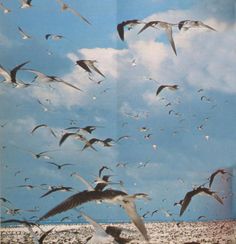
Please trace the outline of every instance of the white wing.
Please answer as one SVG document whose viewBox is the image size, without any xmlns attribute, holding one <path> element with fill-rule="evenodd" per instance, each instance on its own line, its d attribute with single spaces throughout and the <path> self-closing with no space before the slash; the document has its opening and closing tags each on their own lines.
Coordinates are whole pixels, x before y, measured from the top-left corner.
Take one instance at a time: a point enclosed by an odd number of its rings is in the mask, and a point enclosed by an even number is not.
<svg viewBox="0 0 236 244">
<path fill-rule="evenodd" d="M 85 184 L 89 191 L 94 191 L 94 188 L 90 183 L 77 173 L 74 174 L 76 178 L 80 180 L 81 182 Z"/>
</svg>

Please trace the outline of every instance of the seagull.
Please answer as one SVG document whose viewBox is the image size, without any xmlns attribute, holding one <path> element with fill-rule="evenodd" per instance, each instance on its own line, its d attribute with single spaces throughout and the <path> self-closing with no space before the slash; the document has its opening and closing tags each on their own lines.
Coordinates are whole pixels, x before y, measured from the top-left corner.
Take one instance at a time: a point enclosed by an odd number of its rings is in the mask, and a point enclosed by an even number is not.
<svg viewBox="0 0 236 244">
<path fill-rule="evenodd" d="M 57 137 L 54 131 L 49 127 L 47 127 L 49 126 L 45 124 L 41 124 L 36 126 L 32 129 L 31 134 L 32 134 L 39 128 L 44 127 L 48 128 L 53 136 L 56 137 Z"/>
<path fill-rule="evenodd" d="M 0 4 L 0 8 L 3 10 L 4 14 L 7 14 L 11 12 L 11 10 L 7 8 L 1 3 Z"/>
<path fill-rule="evenodd" d="M 159 93 L 165 88 L 169 88 L 171 90 L 177 90 L 179 88 L 178 85 L 163 85 L 159 86 L 156 92 L 156 96 L 158 96 Z"/>
<path fill-rule="evenodd" d="M 67 133 L 63 134 L 59 142 L 59 146 L 61 146 L 66 139 L 71 136 L 73 136 L 75 139 L 83 141 L 87 141 L 87 139 L 82 135 L 78 133 Z"/>
<path fill-rule="evenodd" d="M 90 244 L 96 244 L 113 243 L 117 244 L 119 243 L 115 241 L 114 237 L 113 237 L 106 232 L 105 229 L 90 217 L 85 214 L 86 213 L 81 212 L 80 213 L 84 219 L 92 225 L 95 231 L 95 232 L 92 237 L 89 238 L 88 242 L 85 243 Z"/>
<path fill-rule="evenodd" d="M 103 191 L 88 191 L 86 190 L 75 194 L 65 200 L 53 208 L 51 210 L 41 217 L 40 217 L 38 221 L 41 221 L 55 215 L 68 210 L 76 207 L 85 203 L 98 200 L 104 202 L 121 205 L 125 210 L 128 215 L 131 219 L 134 224 L 138 229 L 141 233 L 145 240 L 148 241 L 149 239 L 146 228 L 142 219 L 137 213 L 136 208 L 134 201 L 136 199 L 149 199 L 147 194 L 143 193 L 139 193 L 130 195 L 122 191 L 112 189 L 108 189 Z"/>
<path fill-rule="evenodd" d="M 98 70 L 94 64 L 98 62 L 95 60 L 77 60 L 76 63 L 78 65 L 81 67 L 90 74 L 92 74 L 92 70 L 93 70 L 105 78 L 105 75 Z"/>
<path fill-rule="evenodd" d="M 69 6 L 68 4 L 63 3 L 63 1 L 59 0 L 56 1 L 61 5 L 61 10 L 64 11 L 66 10 L 70 12 L 79 17 L 88 24 L 91 25 L 91 23 L 83 16 L 77 11 Z"/>
<path fill-rule="evenodd" d="M 167 35 L 168 39 L 175 54 L 177 57 L 177 54 L 175 44 L 173 39 L 172 30 L 172 26 L 176 26 L 176 24 L 169 23 L 161 21 L 151 21 L 147 23 L 144 26 L 138 33 L 139 34 L 149 27 L 164 29 Z"/>
<path fill-rule="evenodd" d="M 135 19 L 132 20 L 122 21 L 124 22 L 122 22 L 117 25 L 117 29 L 119 36 L 122 41 L 124 41 L 124 27 L 127 26 L 128 26 L 128 30 L 131 30 L 135 25 L 143 23 L 139 20 Z"/>
<path fill-rule="evenodd" d="M 23 87 L 23 85 L 27 86 L 29 84 L 24 84 L 22 81 L 18 80 L 17 81 L 16 75 L 19 70 L 25 65 L 30 62 L 28 61 L 27 61 L 23 63 L 18 65 L 11 70 L 9 71 L 11 72 L 9 72 L 0 65 L 0 76 L 3 76 L 4 78 L 5 79 L 1 82 L 9 83 L 13 85 L 14 87 L 18 87 L 22 85 Z"/>
<path fill-rule="evenodd" d="M 226 174 L 226 173 L 231 175 L 231 174 L 223 169 L 220 169 L 216 170 L 214 173 L 213 172 L 209 178 L 209 188 L 210 188 L 216 175 L 219 174 Z"/>
<path fill-rule="evenodd" d="M 178 26 L 179 30 L 184 29 L 182 30 L 187 30 L 191 28 L 202 28 L 200 27 L 206 28 L 211 30 L 216 31 L 216 30 L 208 25 L 204 24 L 202 21 L 190 20 L 182 20 L 184 21 L 180 21 L 178 24 Z"/>
<path fill-rule="evenodd" d="M 62 192 L 69 191 L 70 191 L 74 188 L 70 187 L 61 186 L 59 187 L 54 187 L 50 190 L 41 196 L 39 197 L 42 198 L 54 192 L 59 191 L 64 191 Z"/>
<path fill-rule="evenodd" d="M 8 203 L 11 204 L 11 202 L 7 199 L 3 197 L 0 197 L 0 200 L 4 202 L 4 203 Z"/>
<path fill-rule="evenodd" d="M 48 163 L 56 166 L 59 170 L 63 168 L 61 167 L 70 166 L 74 164 L 66 163 L 62 164 L 58 164 L 54 162 L 46 162 Z"/>
<path fill-rule="evenodd" d="M 33 73 L 37 76 L 36 77 L 35 79 L 39 78 L 42 81 L 48 83 L 54 82 L 61 83 L 65 85 L 69 86 L 77 90 L 82 91 L 81 89 L 76 86 L 73 85 L 56 76 L 49 76 L 42 73 L 38 71 L 30 69 L 23 69 L 25 70 Z"/>
<path fill-rule="evenodd" d="M 223 202 L 221 198 L 216 194 L 217 193 L 212 191 L 208 188 L 206 188 L 204 187 L 200 186 L 196 188 L 189 192 L 187 192 L 185 196 L 181 205 L 180 213 L 180 217 L 182 215 L 188 206 L 193 196 L 198 195 L 196 194 L 204 193 L 215 198 L 219 203 L 223 204 Z"/>
<path fill-rule="evenodd" d="M 108 184 L 112 184 L 109 180 L 109 178 L 113 175 L 104 175 L 102 178 L 98 177 L 95 181 L 97 184 L 94 189 L 96 191 L 102 191 Z"/>
<path fill-rule="evenodd" d="M 18 26 L 19 33 L 21 34 L 23 40 L 30 39 L 31 39 L 31 36 L 27 34 L 23 31 L 21 27 Z"/>
<path fill-rule="evenodd" d="M 45 37 L 46 40 L 51 39 L 55 41 L 59 40 L 65 37 L 61 35 L 51 34 L 46 34 Z"/>
<path fill-rule="evenodd" d="M 21 7 L 19 8 L 28 8 L 32 7 L 32 3 L 31 5 L 32 0 L 21 0 Z"/>
</svg>

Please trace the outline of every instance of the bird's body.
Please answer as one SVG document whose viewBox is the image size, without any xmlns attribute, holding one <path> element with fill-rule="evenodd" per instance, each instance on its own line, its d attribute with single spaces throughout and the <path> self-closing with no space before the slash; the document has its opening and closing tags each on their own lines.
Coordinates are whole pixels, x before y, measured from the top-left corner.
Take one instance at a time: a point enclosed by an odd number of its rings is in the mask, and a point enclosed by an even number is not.
<svg viewBox="0 0 236 244">
<path fill-rule="evenodd" d="M 11 12 L 11 9 L 6 8 L 1 2 L 0 5 L 1 10 L 2 9 L 4 14 L 7 14 Z"/>
<path fill-rule="evenodd" d="M 24 31 L 23 31 L 21 27 L 18 27 L 19 32 L 22 37 L 23 40 L 31 39 L 31 36 L 29 35 Z"/>
<path fill-rule="evenodd" d="M 178 24 L 179 31 L 180 30 L 187 30 L 191 28 L 203 28 L 201 27 L 205 28 L 215 31 L 216 31 L 215 29 L 210 26 L 205 24 L 201 21 L 191 20 L 182 20 L 184 21 L 180 21 Z"/>
<path fill-rule="evenodd" d="M 76 86 L 72 85 L 72 84 L 67 82 L 60 78 L 56 76 L 52 76 L 46 75 L 38 71 L 30 69 L 25 69 L 25 70 L 35 74 L 36 76 L 37 77 L 35 79 L 39 78 L 41 82 L 50 83 L 61 83 L 68 86 L 80 91 L 82 91 L 81 89 Z"/>
<path fill-rule="evenodd" d="M 177 54 L 176 49 L 173 37 L 172 31 L 172 27 L 176 25 L 176 24 L 169 23 L 161 21 L 151 21 L 147 23 L 144 26 L 138 33 L 139 34 L 145 30 L 146 29 L 150 27 L 160 29 L 164 29 L 165 31 L 172 48 L 176 56 Z"/>
<path fill-rule="evenodd" d="M 141 193 L 130 195 L 122 191 L 110 189 L 102 191 L 88 191 L 86 190 L 73 195 L 65 200 L 61 203 L 52 209 L 40 218 L 39 221 L 43 220 L 60 213 L 76 207 L 85 203 L 93 201 L 100 201 L 114 204 L 118 204 L 122 206 L 131 219 L 132 221 L 139 230 L 145 239 L 145 240 L 149 240 L 147 233 L 147 231 L 143 222 L 143 221 L 137 213 L 135 204 L 134 200 L 138 198 L 148 198 L 147 194 Z"/>
<path fill-rule="evenodd" d="M 21 7 L 19 7 L 23 9 L 32 7 L 32 2 L 31 4 L 32 0 L 21 0 Z"/>
<path fill-rule="evenodd" d="M 156 92 L 156 96 L 158 96 L 161 91 L 165 88 L 167 88 L 171 90 L 177 90 L 178 89 L 178 85 L 163 85 L 159 86 Z"/>
<path fill-rule="evenodd" d="M 95 60 L 77 60 L 76 63 L 78 65 L 86 71 L 91 75 L 92 74 L 92 70 L 96 72 L 105 78 L 105 75 L 95 66 L 96 65 L 94 64 L 98 62 Z"/>
<path fill-rule="evenodd" d="M 53 34 L 46 34 L 45 37 L 46 40 L 50 39 L 56 41 L 60 40 L 65 37 L 63 35 Z"/>
<path fill-rule="evenodd" d="M 125 21 L 122 22 L 117 25 L 117 29 L 119 36 L 122 41 L 124 41 L 124 28 L 127 27 L 128 27 L 128 30 L 132 29 L 135 26 L 142 23 L 140 20 L 134 19 L 133 20 L 129 20 Z"/>
<path fill-rule="evenodd" d="M 223 202 L 221 198 L 214 192 L 207 188 L 200 186 L 196 188 L 189 192 L 187 192 L 182 202 L 181 203 L 180 217 L 182 215 L 188 206 L 193 196 L 194 196 L 201 193 L 208 194 L 206 195 L 211 196 L 215 198 L 219 203 L 223 204 Z"/>
</svg>

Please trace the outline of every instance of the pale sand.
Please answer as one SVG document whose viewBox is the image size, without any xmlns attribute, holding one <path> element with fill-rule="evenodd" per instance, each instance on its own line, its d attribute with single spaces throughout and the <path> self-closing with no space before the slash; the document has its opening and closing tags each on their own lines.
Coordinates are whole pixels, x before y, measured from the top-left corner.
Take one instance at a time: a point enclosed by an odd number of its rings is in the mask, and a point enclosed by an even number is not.
<svg viewBox="0 0 236 244">
<path fill-rule="evenodd" d="M 174 222 L 167 223 L 163 222 L 147 223 L 145 224 L 150 238 L 150 243 L 155 244 L 182 244 L 186 242 L 195 242 L 211 244 L 236 244 L 236 221 L 212 221 L 210 222 L 183 222 L 178 225 Z M 56 244 L 65 243 L 86 243 L 86 238 L 90 236 L 94 229 L 89 224 L 79 224 L 77 225 L 41 225 L 42 229 L 45 231 L 55 227 L 55 228 L 46 238 L 43 243 L 58 243 Z M 1 237 L 1 244 L 26 243 L 33 243 L 32 239 L 26 227 L 14 227 L 2 228 L 0 229 Z M 122 233 L 122 237 L 128 237 L 134 239 L 130 243 L 145 243 L 136 228 L 131 224 L 113 224 L 115 225 L 129 230 Z M 33 227 L 34 231 L 38 231 L 37 227 Z M 108 225 L 101 225 L 105 227 Z"/>
</svg>

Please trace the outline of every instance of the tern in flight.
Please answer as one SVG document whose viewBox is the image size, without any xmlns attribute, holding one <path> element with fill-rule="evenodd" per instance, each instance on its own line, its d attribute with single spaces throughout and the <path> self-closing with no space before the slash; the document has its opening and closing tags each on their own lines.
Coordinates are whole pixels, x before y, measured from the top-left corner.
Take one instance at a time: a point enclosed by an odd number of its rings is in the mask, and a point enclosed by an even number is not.
<svg viewBox="0 0 236 244">
<path fill-rule="evenodd" d="M 98 62 L 95 60 L 77 60 L 76 63 L 78 65 L 81 67 L 90 74 L 92 74 L 92 70 L 93 70 L 105 78 L 105 75 L 101 72 L 99 70 L 94 64 Z"/>
<path fill-rule="evenodd" d="M 178 24 L 179 31 L 180 30 L 187 30 L 191 28 L 203 28 L 201 27 L 205 28 L 215 31 L 216 31 L 215 29 L 210 26 L 205 24 L 201 21 L 191 20 L 182 20 L 184 21 L 180 21 Z"/>
<path fill-rule="evenodd" d="M 55 137 L 57 137 L 54 131 L 49 127 L 47 127 L 49 126 L 45 124 L 41 124 L 36 126 L 32 129 L 31 134 L 32 134 L 39 128 L 44 127 L 49 129 L 51 134 Z"/>
<path fill-rule="evenodd" d="M 60 169 L 58 170 L 63 169 L 61 168 L 67 166 L 71 166 L 74 164 L 66 163 L 62 164 L 58 164 L 54 162 L 46 162 L 53 165 L 57 167 L 57 169 Z"/>
<path fill-rule="evenodd" d="M 51 34 L 46 34 L 45 37 L 46 40 L 51 39 L 55 41 L 59 40 L 65 37 L 61 35 Z"/>
<path fill-rule="evenodd" d="M 178 85 L 163 85 L 159 86 L 156 92 L 156 96 L 158 96 L 159 93 L 165 88 L 167 88 L 171 90 L 177 90 L 179 88 Z"/>
<path fill-rule="evenodd" d="M 124 28 L 127 27 L 128 27 L 128 30 L 130 30 L 135 26 L 142 23 L 142 21 L 135 19 L 131 20 L 124 21 L 122 22 L 117 25 L 117 29 L 119 36 L 122 41 L 124 41 Z"/>
<path fill-rule="evenodd" d="M 177 25 L 175 24 L 169 23 L 161 21 L 151 21 L 147 23 L 144 26 L 138 33 L 139 34 L 145 30 L 146 29 L 150 27 L 158 29 L 164 29 L 167 35 L 168 39 L 175 54 L 177 56 L 176 48 L 175 45 L 172 32 L 172 27 Z"/>
<path fill-rule="evenodd" d="M 87 139 L 82 135 L 78 133 L 74 132 L 72 133 L 64 133 L 61 138 L 59 142 L 59 146 L 61 146 L 68 137 L 73 136 L 75 139 L 83 141 L 87 141 Z"/>
<path fill-rule="evenodd" d="M 39 79 L 43 82 L 50 83 L 54 82 L 61 83 L 77 90 L 82 91 L 81 89 L 76 86 L 72 85 L 72 84 L 67 82 L 60 78 L 56 76 L 52 76 L 46 75 L 38 71 L 30 69 L 24 69 L 27 71 L 34 73 L 36 75 L 35 79 Z"/>
<path fill-rule="evenodd" d="M 57 1 L 61 6 L 61 10 L 64 11 L 68 11 L 79 17 L 88 24 L 91 25 L 91 23 L 83 16 L 77 11 L 69 6 L 70 5 L 66 4 L 61 0 L 57 0 Z"/>
<path fill-rule="evenodd" d="M 21 7 L 19 8 L 28 8 L 32 7 L 32 3 L 31 5 L 32 0 L 21 0 Z"/>
<path fill-rule="evenodd" d="M 59 187 L 54 187 L 40 197 L 41 198 L 42 198 L 54 192 L 58 191 L 67 192 L 72 190 L 74 188 L 70 187 L 61 186 Z"/>
<path fill-rule="evenodd" d="M 11 12 L 11 10 L 7 8 L 1 3 L 0 2 L 0 7 L 3 11 L 6 15 L 7 14 Z"/>
<path fill-rule="evenodd" d="M 181 216 L 184 212 L 188 206 L 192 198 L 193 197 L 198 194 L 203 193 L 209 196 L 211 196 L 215 198 L 219 203 L 223 204 L 223 202 L 221 198 L 216 194 L 217 193 L 212 191 L 208 188 L 204 188 L 206 187 L 199 186 L 191 191 L 187 192 L 181 204 L 180 215 Z"/>
<path fill-rule="evenodd" d="M 0 65 L 0 76 L 3 76 L 4 80 L 1 81 L 6 83 L 10 84 L 9 83 L 13 85 L 15 87 L 21 87 L 25 86 L 25 87 L 29 85 L 30 84 L 26 84 L 19 80 L 17 80 L 16 75 L 19 70 L 25 65 L 30 62 L 28 61 L 26 62 L 25 62 L 21 64 L 20 64 L 15 67 L 9 72 Z"/>
<path fill-rule="evenodd" d="M 138 214 L 136 208 L 134 200 L 137 199 L 149 199 L 147 194 L 143 193 L 139 193 L 130 195 L 122 191 L 112 189 L 108 189 L 103 191 L 88 191 L 86 190 L 75 194 L 65 200 L 53 208 L 39 219 L 38 221 L 40 221 L 48 218 L 60 213 L 76 207 L 85 203 L 93 201 L 100 201 L 114 204 L 118 204 L 122 206 L 134 224 L 141 233 L 145 240 L 149 240 L 146 228 L 142 219 Z"/>
<path fill-rule="evenodd" d="M 22 28 L 18 26 L 18 28 L 19 32 L 22 37 L 23 40 L 31 39 L 31 36 L 26 33 L 26 32 L 22 30 Z"/>
<path fill-rule="evenodd" d="M 209 186 L 210 188 L 212 184 L 214 179 L 217 174 L 226 174 L 226 173 L 232 176 L 231 174 L 223 169 L 220 169 L 216 170 L 214 173 L 213 172 L 209 178 Z"/>
</svg>

